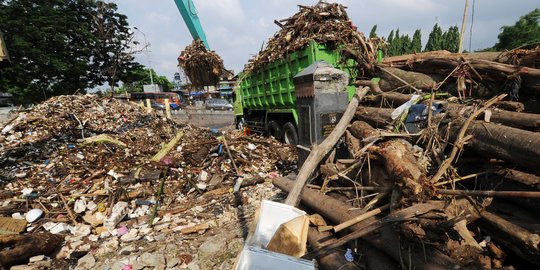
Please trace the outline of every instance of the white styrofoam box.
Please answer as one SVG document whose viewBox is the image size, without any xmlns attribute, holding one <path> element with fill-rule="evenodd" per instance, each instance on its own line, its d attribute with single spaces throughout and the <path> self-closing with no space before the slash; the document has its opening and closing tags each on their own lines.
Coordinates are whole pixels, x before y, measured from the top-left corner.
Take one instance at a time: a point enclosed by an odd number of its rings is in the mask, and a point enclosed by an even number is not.
<svg viewBox="0 0 540 270">
<path fill-rule="evenodd" d="M 241 253 L 236 265 L 235 270 L 316 270 L 315 265 L 313 261 L 301 259 L 270 251 L 257 247 L 249 246 L 245 246 Z"/>
<path fill-rule="evenodd" d="M 262 247 L 266 247 L 277 230 L 280 226 L 282 224 L 295 218 L 306 214 L 305 212 L 289 205 L 267 200 L 263 200 L 260 209 L 259 218 L 253 235 L 247 241 L 247 245 Z"/>
</svg>

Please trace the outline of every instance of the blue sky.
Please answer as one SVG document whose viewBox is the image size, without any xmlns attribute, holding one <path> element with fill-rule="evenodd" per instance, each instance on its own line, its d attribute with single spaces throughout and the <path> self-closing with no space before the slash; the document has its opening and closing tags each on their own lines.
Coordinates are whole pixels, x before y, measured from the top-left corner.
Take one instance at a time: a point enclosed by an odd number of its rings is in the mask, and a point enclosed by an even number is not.
<svg viewBox="0 0 540 270">
<path fill-rule="evenodd" d="M 283 19 L 291 16 L 298 11 L 297 5 L 316 5 L 316 0 L 194 0 L 211 49 L 216 51 L 223 59 L 226 68 L 233 69 L 236 73 L 242 70 L 244 65 L 279 28 L 273 23 L 274 19 Z M 430 32 L 436 21 L 444 30 L 453 25 L 461 26 L 465 0 L 336 0 L 348 7 L 347 11 L 349 16 L 358 29 L 367 35 L 373 25 L 378 24 L 378 36 L 387 36 L 392 29 L 400 28 L 400 34 L 411 34 L 418 28 L 422 29 L 422 38 L 424 45 Z M 157 73 L 172 79 L 174 73 L 178 71 L 176 59 L 182 50 L 191 43 L 192 39 L 173 0 L 113 0 L 118 6 L 120 12 L 127 15 L 129 23 L 143 32 L 135 31 L 138 40 L 143 44 L 145 36 L 150 46 L 148 55 L 143 54 L 137 55 L 137 61 L 155 69 Z M 469 49 L 469 38 L 472 15 L 472 7 L 474 3 L 473 35 L 471 45 L 473 50 L 492 46 L 496 42 L 501 26 L 514 24 L 520 17 L 540 6 L 540 0 L 470 0 L 464 44 L 465 49 Z"/>
</svg>

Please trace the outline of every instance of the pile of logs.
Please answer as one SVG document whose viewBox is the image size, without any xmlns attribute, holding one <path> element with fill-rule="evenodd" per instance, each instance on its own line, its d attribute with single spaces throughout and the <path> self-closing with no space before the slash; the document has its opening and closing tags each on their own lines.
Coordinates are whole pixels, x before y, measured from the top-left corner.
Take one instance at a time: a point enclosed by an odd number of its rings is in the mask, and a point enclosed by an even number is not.
<svg viewBox="0 0 540 270">
<path fill-rule="evenodd" d="M 273 184 L 289 193 L 286 203 L 324 217 L 310 228 L 308 238 L 311 252 L 303 257 L 317 259 L 322 269 L 442 269 L 473 268 L 477 269 L 508 268 L 532 269 L 540 266 L 540 114 L 540 106 L 536 100 L 540 91 L 539 48 L 498 53 L 453 54 L 443 51 L 421 53 L 386 58 L 382 63 L 376 63 L 376 40 L 367 40 L 350 22 L 342 5 L 321 2 L 313 7 L 300 6 L 300 12 L 287 19 L 274 22 L 282 28 L 268 43 L 267 47 L 246 65 L 245 71 L 252 71 L 302 48 L 312 40 L 341 50 L 343 60 L 354 59 L 358 65 L 358 91 L 333 131 L 320 145 L 314 145 L 295 179 L 275 178 Z M 347 155 L 342 154 L 343 145 L 347 146 Z"/>
<path fill-rule="evenodd" d="M 447 99 L 436 98 L 437 93 L 424 95 L 418 102 L 428 108 L 443 106 L 443 111 L 428 110 L 428 117 L 418 124 L 421 128 L 420 132 L 408 133 L 402 116 L 391 118 L 395 108 L 412 98 L 409 94 L 381 92 L 379 85 L 371 82 L 370 87 L 360 88 L 333 132 L 319 145 L 312 146 L 311 153 L 295 179 L 277 178 L 272 183 L 289 193 L 286 204 L 297 205 L 309 212 L 323 216 L 327 224 L 318 224 L 309 230 L 310 252 L 305 257 L 318 259 L 321 269 L 453 269 L 462 268 L 485 269 L 531 269 L 540 266 L 540 170 L 540 135 L 539 131 L 540 115 L 496 109 L 498 105 L 505 104 L 506 93 L 469 105 L 452 103 Z M 346 143 L 349 153 L 340 157 L 335 147 L 338 140 Z M 355 261 L 345 261 L 344 253 L 347 248 L 352 249 Z"/>
<path fill-rule="evenodd" d="M 182 51 L 178 59 L 179 66 L 184 70 L 192 85 L 196 87 L 215 85 L 217 84 L 224 68 L 223 61 L 215 51 L 208 51 L 200 39 L 196 39 Z"/>
<path fill-rule="evenodd" d="M 501 93 L 508 93 L 511 99 L 518 100 L 523 97 L 528 98 L 537 98 L 540 91 L 540 62 L 538 57 L 540 53 L 540 46 L 530 50 L 516 50 L 502 53 L 494 52 L 454 54 L 446 51 L 437 51 L 391 57 L 385 58 L 383 62 L 377 67 L 376 74 L 382 78 L 381 87 L 383 91 L 388 91 L 399 89 L 411 91 L 426 90 L 430 91 L 434 87 L 461 97 L 479 97 L 486 98 Z"/>
<path fill-rule="evenodd" d="M 258 69 L 267 64 L 286 57 L 286 55 L 302 49 L 311 41 L 315 41 L 320 44 L 335 48 L 337 47 L 348 51 L 349 54 L 355 55 L 358 62 L 363 68 L 372 69 L 375 61 L 375 50 L 373 45 L 365 39 L 363 33 L 357 31 L 357 27 L 353 25 L 346 12 L 346 7 L 340 4 L 321 1 L 313 6 L 305 6 L 299 5 L 299 12 L 288 18 L 274 21 L 281 29 L 271 38 L 268 40 L 266 48 L 248 62 L 244 68 L 244 72 L 249 72 Z"/>
</svg>

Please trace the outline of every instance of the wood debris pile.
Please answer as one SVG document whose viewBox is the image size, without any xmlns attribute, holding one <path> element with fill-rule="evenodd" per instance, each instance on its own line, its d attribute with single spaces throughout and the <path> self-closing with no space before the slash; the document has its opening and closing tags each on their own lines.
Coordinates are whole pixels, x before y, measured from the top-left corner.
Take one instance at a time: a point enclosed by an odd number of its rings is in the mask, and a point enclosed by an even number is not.
<svg viewBox="0 0 540 270">
<path fill-rule="evenodd" d="M 456 54 L 445 51 L 437 51 L 391 57 L 385 58 L 375 71 L 376 75 L 381 77 L 381 87 L 383 91 L 392 91 L 396 90 L 414 92 L 419 90 L 430 91 L 434 86 L 438 90 L 451 93 L 462 98 L 475 97 L 488 98 L 501 93 L 508 93 L 511 100 L 536 99 L 540 90 L 540 63 L 538 59 L 540 47 L 529 50 L 515 50 L 501 53 L 497 52 L 488 52 Z"/>
<path fill-rule="evenodd" d="M 292 147 L 281 144 L 275 140 L 258 136 L 246 136 L 238 130 L 222 134 L 214 130 L 197 128 L 187 125 L 180 125 L 134 103 L 89 95 L 55 97 L 30 109 L 20 111 L 0 129 L 0 203 L 0 231 L 14 235 L 8 237 L 0 236 L 0 266 L 5 267 L 19 263 L 27 263 L 29 257 L 43 254 L 76 263 L 81 254 L 91 253 L 96 256 L 115 251 L 135 241 L 151 241 L 158 236 L 178 226 L 176 233 L 190 234 L 216 227 L 209 217 L 190 219 L 190 215 L 183 213 L 195 207 L 212 209 L 216 217 L 244 202 L 237 199 L 247 199 L 232 190 L 245 190 L 265 183 L 264 179 L 279 176 L 295 169 L 296 156 Z M 166 216 L 168 226 L 155 222 Z M 205 223 L 193 230 L 182 229 Z M 28 249 L 27 242 L 36 248 Z"/>
<path fill-rule="evenodd" d="M 363 100 L 357 109 L 350 106 L 342 118 L 351 117 L 346 129 L 336 130 L 318 147 L 312 148 L 295 181 L 279 177 L 272 182 L 290 194 L 286 202 L 295 205 L 300 196 L 306 211 L 323 216 L 327 225 L 320 222 L 309 231 L 311 252 L 303 257 L 318 259 L 322 269 L 336 269 L 344 265 L 348 269 L 447 269 L 451 268 L 494 269 L 531 269 L 540 266 L 540 189 L 540 151 L 539 114 L 503 110 L 497 107 L 509 107 L 504 93 L 487 100 L 476 99 L 472 104 L 454 103 L 459 98 L 450 98 L 422 93 L 417 96 L 393 92 L 381 92 L 378 85 L 371 82 L 372 95 L 363 96 L 369 88 L 356 92 Z M 348 154 L 340 157 L 334 146 L 339 139 L 347 144 Z M 344 252 L 349 247 L 353 252 L 355 262 L 345 260 Z M 309 178 L 313 181 L 301 187 Z M 336 140 L 328 145 L 324 142 Z"/>
<path fill-rule="evenodd" d="M 208 50 L 200 39 L 195 40 L 183 50 L 178 58 L 179 65 L 184 70 L 192 85 L 196 87 L 215 85 L 219 82 L 219 78 L 224 68 L 223 61 L 217 53 Z"/>
<path fill-rule="evenodd" d="M 321 2 L 313 6 L 300 6 L 300 11 L 291 17 L 276 22 L 281 28 L 267 43 L 266 48 L 248 62 L 244 68 L 244 72 L 248 72 L 256 70 L 271 62 L 287 57 L 287 55 L 303 48 L 311 41 L 315 41 L 320 44 L 323 44 L 332 48 L 341 48 L 351 54 L 355 55 L 361 66 L 370 69 L 374 61 L 374 48 L 366 40 L 363 33 L 357 31 L 357 27 L 353 25 L 346 12 L 346 8 L 342 4 Z"/>
</svg>

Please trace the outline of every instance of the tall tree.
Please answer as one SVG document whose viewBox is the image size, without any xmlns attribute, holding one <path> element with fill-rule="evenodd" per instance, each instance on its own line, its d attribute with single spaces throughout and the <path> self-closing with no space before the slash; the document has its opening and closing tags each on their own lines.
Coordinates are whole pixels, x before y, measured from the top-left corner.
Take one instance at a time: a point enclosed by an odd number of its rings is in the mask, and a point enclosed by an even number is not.
<svg viewBox="0 0 540 270">
<path fill-rule="evenodd" d="M 413 37 L 411 43 L 411 52 L 416 53 L 418 53 L 422 51 L 421 32 L 421 31 L 422 30 L 418 29 L 414 32 Z"/>
<path fill-rule="evenodd" d="M 392 56 L 390 47 L 394 40 L 394 30 L 391 30 L 391 31 L 387 38 L 387 42 L 388 46 L 385 47 L 385 55 L 390 56 Z"/>
<path fill-rule="evenodd" d="M 430 34 L 429 35 L 424 51 L 430 51 L 441 50 L 442 48 L 442 37 L 443 33 L 441 27 L 436 23 L 433 28 Z"/>
<path fill-rule="evenodd" d="M 114 92 L 143 92 L 143 85 L 147 85 L 151 83 L 150 73 L 152 73 L 152 79 L 154 83 L 162 86 L 164 91 L 170 91 L 174 89 L 174 84 L 168 80 L 166 76 L 159 75 L 152 69 L 146 68 L 140 65 L 135 66 L 128 72 L 122 75 L 120 79 L 125 83 Z"/>
<path fill-rule="evenodd" d="M 390 55 L 394 56 L 397 55 L 401 55 L 402 53 L 402 38 L 400 35 L 400 33 L 399 28 L 398 28 L 395 33 L 395 36 L 393 41 L 390 45 Z"/>
<path fill-rule="evenodd" d="M 413 52 L 412 49 L 412 43 L 410 38 L 409 35 L 405 35 L 401 36 L 401 47 L 400 54 L 408 54 Z"/>
<path fill-rule="evenodd" d="M 377 25 L 375 24 L 372 28 L 369 35 L 369 38 L 376 38 L 378 37 L 376 33 L 377 29 Z"/>
<path fill-rule="evenodd" d="M 540 9 L 538 8 L 525 15 L 521 17 L 514 25 L 510 26 L 505 26 L 501 27 L 502 32 L 498 36 L 498 42 L 493 46 L 497 50 L 509 50 L 525 45 L 529 44 L 540 43 Z"/>
<path fill-rule="evenodd" d="M 134 54 L 141 49 L 136 50 L 134 46 L 134 36 L 129 27 L 126 16 L 117 12 L 117 5 L 114 3 L 107 3 L 98 1 L 92 15 L 92 24 L 93 30 L 96 40 L 96 44 L 93 49 L 92 69 L 99 70 L 100 80 L 107 81 L 113 92 L 115 87 L 118 83 L 119 75 L 127 72 L 132 65 L 134 58 Z"/>
<path fill-rule="evenodd" d="M 100 40 L 95 19 L 100 12 L 99 5 L 104 2 L 93 0 L 11 0 L 9 1 L 0 1 L 0 29 L 4 32 L 11 59 L 11 65 L 3 70 L 0 85 L 0 92 L 7 92 L 12 93 L 18 103 L 27 103 L 39 101 L 55 95 L 83 92 L 87 89 L 100 85 L 106 81 L 106 68 L 111 66 L 110 61 L 106 62 L 104 55 L 112 57 L 117 55 L 118 47 L 113 43 L 119 40 L 123 42 L 130 35 L 126 31 L 126 23 L 122 21 L 111 23 L 124 26 L 111 30 L 118 34 L 114 39 Z M 119 16 L 111 16 L 111 21 L 118 20 Z M 109 12 L 116 12 L 115 6 L 111 6 Z"/>
<path fill-rule="evenodd" d="M 456 26 L 451 26 L 453 27 L 449 27 L 448 31 L 443 34 L 442 42 L 443 44 L 442 49 L 455 53 L 457 53 L 459 49 L 459 45 L 460 33 L 459 28 Z"/>
</svg>

